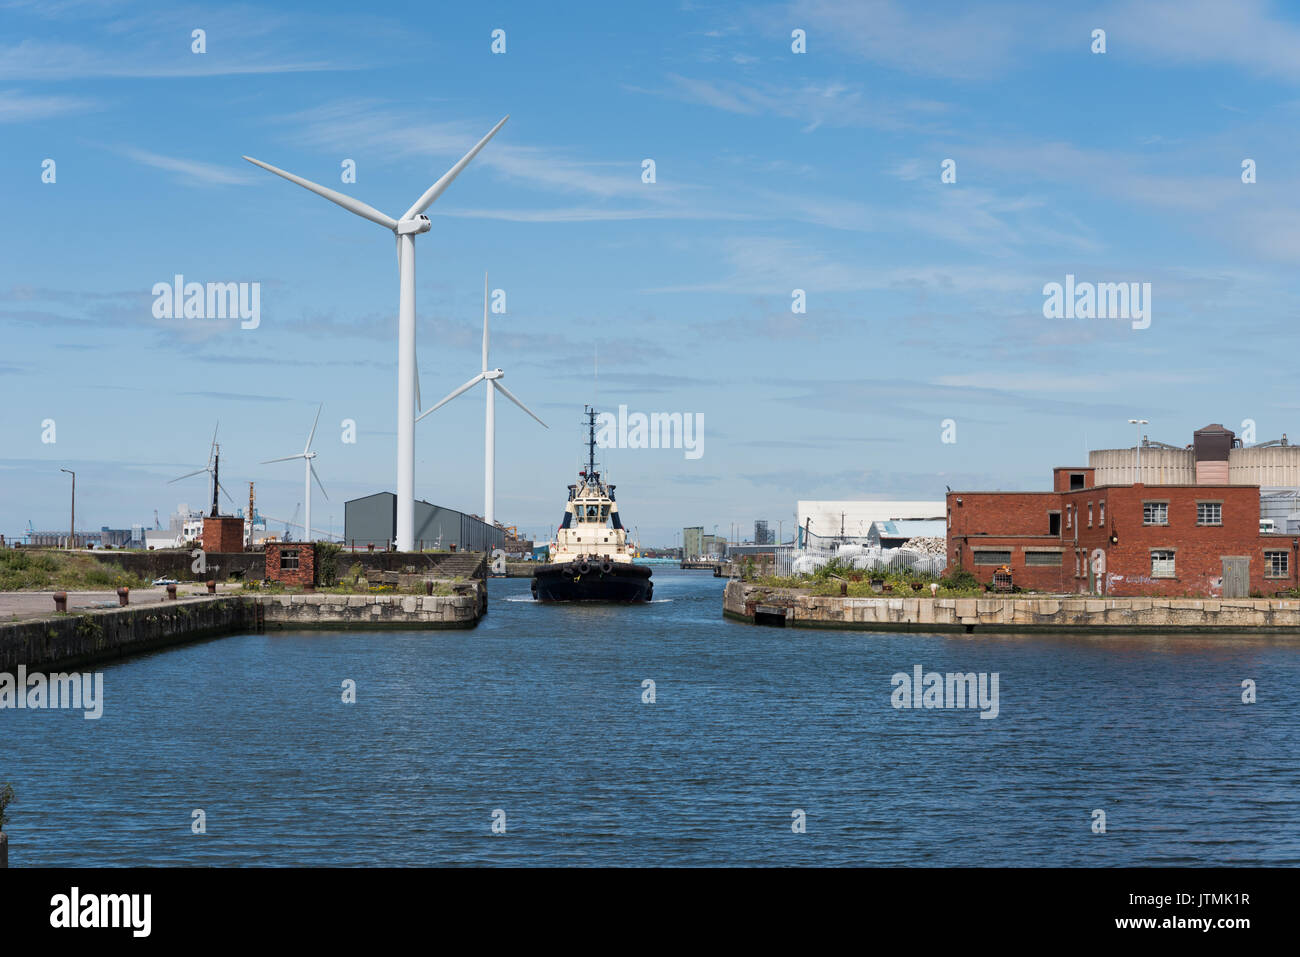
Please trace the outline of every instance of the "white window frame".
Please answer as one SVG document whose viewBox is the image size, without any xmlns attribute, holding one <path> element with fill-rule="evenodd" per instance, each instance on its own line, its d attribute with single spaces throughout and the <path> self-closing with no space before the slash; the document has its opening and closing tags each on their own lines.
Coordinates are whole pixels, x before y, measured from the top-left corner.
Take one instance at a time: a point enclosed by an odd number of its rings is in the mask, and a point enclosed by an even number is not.
<svg viewBox="0 0 1300 957">
<path fill-rule="evenodd" d="M 1166 501 L 1143 501 L 1143 526 L 1154 527 L 1166 526 L 1169 524 L 1168 509 L 1169 503 Z M 1148 521 L 1148 509 L 1161 509 L 1164 521 Z"/>
<path fill-rule="evenodd" d="M 1196 525 L 1200 527 L 1213 527 L 1222 526 L 1222 503 L 1217 501 L 1198 501 L 1196 504 L 1197 513 L 1196 518 Z M 1217 521 L 1202 521 L 1202 508 L 1213 509 L 1217 510 Z"/>
<path fill-rule="evenodd" d="M 1176 549 L 1152 549 L 1150 553 L 1151 565 L 1151 578 L 1156 579 L 1176 579 Z"/>
<path fill-rule="evenodd" d="M 1285 549 L 1265 549 L 1264 554 L 1264 579 L 1290 579 L 1290 552 Z M 1282 572 L 1278 574 L 1272 571 L 1273 562 L 1272 557 L 1281 556 Z"/>
</svg>

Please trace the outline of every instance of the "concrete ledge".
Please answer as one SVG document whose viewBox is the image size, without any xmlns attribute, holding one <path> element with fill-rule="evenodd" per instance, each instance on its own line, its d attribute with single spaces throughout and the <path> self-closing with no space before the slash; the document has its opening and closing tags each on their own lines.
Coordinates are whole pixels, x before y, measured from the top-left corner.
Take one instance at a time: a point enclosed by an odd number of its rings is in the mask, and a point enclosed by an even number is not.
<svg viewBox="0 0 1300 957">
<path fill-rule="evenodd" d="M 889 631 L 985 633 L 1079 631 L 1106 633 L 1273 633 L 1300 636 L 1300 601 L 1288 599 L 1070 598 L 1045 598 L 998 596 L 964 599 L 814 596 L 731 581 L 724 591 L 724 617 L 739 621 L 795 627 Z"/>
<path fill-rule="evenodd" d="M 32 670 L 53 667 L 64 668 L 129 656 L 154 649 L 253 628 L 255 623 L 252 607 L 245 597 L 196 598 L 79 613 L 0 625 L 0 671 L 14 672 L 20 663 Z"/>
<path fill-rule="evenodd" d="M 60 669 L 116 659 L 164 647 L 235 633 L 271 629 L 374 630 L 414 630 L 473 628 L 488 608 L 486 583 L 478 580 L 460 586 L 465 593 L 446 596 L 312 594 L 208 596 L 46 617 L 0 624 L 0 672 L 16 672 L 17 665 L 26 665 L 30 671 Z"/>
<path fill-rule="evenodd" d="M 384 630 L 473 628 L 486 608 L 486 587 L 478 582 L 472 594 L 447 596 L 306 594 L 286 596 L 253 596 L 245 600 L 262 604 L 265 627 L 269 629 Z"/>
</svg>

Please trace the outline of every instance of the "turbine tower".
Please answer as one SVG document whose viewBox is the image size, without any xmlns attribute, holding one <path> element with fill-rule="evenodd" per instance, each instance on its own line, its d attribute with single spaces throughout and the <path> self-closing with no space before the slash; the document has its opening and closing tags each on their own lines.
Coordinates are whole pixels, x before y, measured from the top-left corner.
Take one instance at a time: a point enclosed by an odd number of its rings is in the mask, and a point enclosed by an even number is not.
<svg viewBox="0 0 1300 957">
<path fill-rule="evenodd" d="M 498 390 L 544 427 L 550 428 L 530 410 L 501 383 L 504 373 L 500 368 L 488 370 L 489 340 L 488 299 L 488 277 L 485 271 L 484 290 L 482 361 L 481 372 L 416 418 L 417 422 L 482 381 L 488 383 L 486 390 L 485 455 L 485 497 L 484 520 L 490 526 L 494 524 L 495 419 L 494 404 L 494 394 Z"/>
<path fill-rule="evenodd" d="M 306 509 L 304 523 L 304 542 L 312 541 L 312 529 L 310 525 L 311 511 L 311 482 L 313 477 L 328 501 L 328 496 L 314 468 L 313 460 L 318 454 L 310 449 L 324 403 L 321 403 L 303 451 L 289 456 L 264 461 L 260 464 L 268 464 L 302 458 L 305 466 L 305 500 Z M 250 516 L 252 509 L 250 492 Z"/>
<path fill-rule="evenodd" d="M 424 213 L 505 123 L 510 118 L 507 114 L 466 154 L 422 195 L 398 220 L 358 200 L 248 156 L 242 158 L 303 187 L 370 221 L 389 229 L 396 235 L 399 268 L 398 402 L 397 415 L 397 516 L 396 541 L 398 551 L 411 551 L 414 547 L 414 427 L 417 397 L 419 391 L 416 350 L 414 237 L 431 229 L 430 220 Z"/>
</svg>

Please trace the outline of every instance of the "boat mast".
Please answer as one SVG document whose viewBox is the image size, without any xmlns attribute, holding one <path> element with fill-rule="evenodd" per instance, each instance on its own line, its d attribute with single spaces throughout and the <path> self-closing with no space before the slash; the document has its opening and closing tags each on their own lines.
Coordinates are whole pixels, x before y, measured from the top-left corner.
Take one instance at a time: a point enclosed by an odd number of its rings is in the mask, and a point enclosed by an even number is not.
<svg viewBox="0 0 1300 957">
<path fill-rule="evenodd" d="M 595 427 L 594 422 L 596 413 L 594 407 L 584 407 L 589 420 L 589 454 L 588 477 L 589 481 L 595 481 L 595 465 L 594 452 L 596 444 L 594 433 L 595 433 Z"/>
</svg>

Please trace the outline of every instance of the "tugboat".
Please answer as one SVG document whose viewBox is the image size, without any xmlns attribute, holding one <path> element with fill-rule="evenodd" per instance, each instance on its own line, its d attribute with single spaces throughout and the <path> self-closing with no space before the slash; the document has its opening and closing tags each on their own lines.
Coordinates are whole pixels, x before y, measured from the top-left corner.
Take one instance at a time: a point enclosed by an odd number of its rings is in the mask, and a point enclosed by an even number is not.
<svg viewBox="0 0 1300 957">
<path fill-rule="evenodd" d="M 593 601 L 635 603 L 651 601 L 653 591 L 651 567 L 634 563 L 634 549 L 627 543 L 627 532 L 621 521 L 614 497 L 615 486 L 605 484 L 595 466 L 595 409 L 585 408 L 589 429 L 589 459 L 586 469 L 579 471 L 579 482 L 568 486 L 569 497 L 561 525 L 550 548 L 550 562 L 537 566 L 532 582 L 533 599 L 543 602 Z"/>
</svg>

